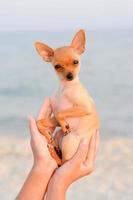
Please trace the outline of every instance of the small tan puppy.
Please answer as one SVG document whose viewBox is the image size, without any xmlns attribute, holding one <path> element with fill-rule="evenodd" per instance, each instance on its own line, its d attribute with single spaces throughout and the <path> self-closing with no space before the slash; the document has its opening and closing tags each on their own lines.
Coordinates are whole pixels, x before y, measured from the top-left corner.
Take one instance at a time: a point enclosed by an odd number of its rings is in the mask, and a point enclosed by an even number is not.
<svg viewBox="0 0 133 200">
<path fill-rule="evenodd" d="M 80 68 L 80 58 L 81 54 L 85 51 L 85 34 L 84 30 L 80 30 L 75 36 L 72 41 L 70 46 L 66 46 L 55 49 L 50 48 L 50 47 L 40 42 L 36 42 L 35 46 L 38 52 L 43 59 L 47 62 L 51 62 L 55 71 L 58 76 L 60 80 L 60 84 L 57 93 L 50 97 L 46 99 L 42 108 L 39 114 L 37 124 L 39 129 L 41 133 L 45 135 L 49 142 L 48 143 L 52 145 L 56 146 L 54 139 L 51 137 L 56 126 L 61 126 L 61 130 L 56 134 L 64 134 L 60 143 L 60 147 L 62 154 L 62 162 L 66 161 L 72 157 L 76 151 L 80 141 L 83 138 L 90 138 L 99 128 L 99 121 L 98 116 L 94 102 L 88 92 L 84 87 L 79 80 L 78 75 Z M 59 159 L 55 156 L 53 151 L 53 156 L 57 160 Z"/>
</svg>

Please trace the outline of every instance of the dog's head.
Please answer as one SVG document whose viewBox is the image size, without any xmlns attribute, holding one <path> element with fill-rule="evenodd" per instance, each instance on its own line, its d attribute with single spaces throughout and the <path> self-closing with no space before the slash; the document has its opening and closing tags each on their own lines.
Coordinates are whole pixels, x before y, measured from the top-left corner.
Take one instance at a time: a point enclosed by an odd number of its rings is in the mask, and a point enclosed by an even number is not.
<svg viewBox="0 0 133 200">
<path fill-rule="evenodd" d="M 61 80 L 70 81 L 74 79 L 78 73 L 80 69 L 80 56 L 85 50 L 85 34 L 84 30 L 80 30 L 74 37 L 72 41 L 70 46 L 66 46 L 55 49 L 55 50 L 47 45 L 39 42 L 36 42 L 35 45 L 37 51 L 42 58 L 47 62 L 51 62 L 54 68 L 58 75 Z"/>
</svg>

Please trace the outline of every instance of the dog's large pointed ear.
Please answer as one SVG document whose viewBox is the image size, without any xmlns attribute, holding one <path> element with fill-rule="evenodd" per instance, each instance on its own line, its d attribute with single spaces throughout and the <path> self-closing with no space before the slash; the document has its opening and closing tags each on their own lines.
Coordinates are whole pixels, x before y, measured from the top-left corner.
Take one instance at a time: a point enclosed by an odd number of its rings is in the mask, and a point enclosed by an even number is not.
<svg viewBox="0 0 133 200">
<path fill-rule="evenodd" d="M 85 32 L 82 28 L 81 31 L 80 29 L 74 37 L 71 43 L 71 47 L 79 54 L 82 54 L 85 50 L 85 44 L 86 40 L 85 36 Z"/>
<path fill-rule="evenodd" d="M 54 56 L 54 50 L 48 46 L 42 43 L 38 42 L 36 42 L 35 45 L 37 51 L 42 58 L 47 62 L 51 62 Z"/>
</svg>

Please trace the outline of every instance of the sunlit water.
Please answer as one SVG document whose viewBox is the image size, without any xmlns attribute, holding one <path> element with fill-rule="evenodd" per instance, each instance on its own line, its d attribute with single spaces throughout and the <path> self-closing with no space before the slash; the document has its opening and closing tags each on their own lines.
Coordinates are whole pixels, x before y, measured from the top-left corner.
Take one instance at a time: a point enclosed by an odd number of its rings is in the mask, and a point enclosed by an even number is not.
<svg viewBox="0 0 133 200">
<path fill-rule="evenodd" d="M 69 45 L 74 33 L 73 31 L 65 32 L 58 32 L 54 31 L 50 32 L 8 33 L 0 33 L 0 135 L 11 135 L 24 136 L 28 135 L 28 130 L 27 115 L 30 113 L 36 116 L 45 97 L 51 94 L 58 84 L 58 80 L 54 71 L 51 65 L 44 62 L 37 53 L 34 47 L 34 41 L 39 40 L 55 48 L 64 45 Z M 87 31 L 87 49 L 82 58 L 82 62 L 80 76 L 81 81 L 89 91 L 96 103 L 98 111 L 100 115 L 101 123 L 101 133 L 103 137 L 132 137 L 133 133 L 133 31 L 117 31 Z"/>
</svg>

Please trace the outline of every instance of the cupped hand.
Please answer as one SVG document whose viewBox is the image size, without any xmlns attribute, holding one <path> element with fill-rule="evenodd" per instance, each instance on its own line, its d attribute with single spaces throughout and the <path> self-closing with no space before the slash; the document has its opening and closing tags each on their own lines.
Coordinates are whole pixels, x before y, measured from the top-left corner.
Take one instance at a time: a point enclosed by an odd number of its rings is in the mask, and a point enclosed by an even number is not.
<svg viewBox="0 0 133 200">
<path fill-rule="evenodd" d="M 42 136 L 38 130 L 35 119 L 31 116 L 27 117 L 29 118 L 29 126 L 31 138 L 31 146 L 33 154 L 34 160 L 34 165 L 37 166 L 39 164 L 43 165 L 45 171 L 45 168 L 48 168 L 48 166 L 53 168 L 54 170 L 57 166 L 56 161 L 52 158 L 49 152 L 47 147 L 47 143 L 46 139 L 43 135 Z"/>
<path fill-rule="evenodd" d="M 92 135 L 91 139 L 89 141 L 85 139 L 80 142 L 77 152 L 75 154 L 72 159 L 71 159 L 65 163 L 59 168 L 55 171 L 55 173 L 53 177 L 53 181 L 56 182 L 56 181 L 62 185 L 67 188 L 69 185 L 78 179 L 82 177 L 91 174 L 94 169 L 94 165 L 96 156 L 99 146 L 99 131 L 96 131 L 96 133 Z"/>
</svg>

